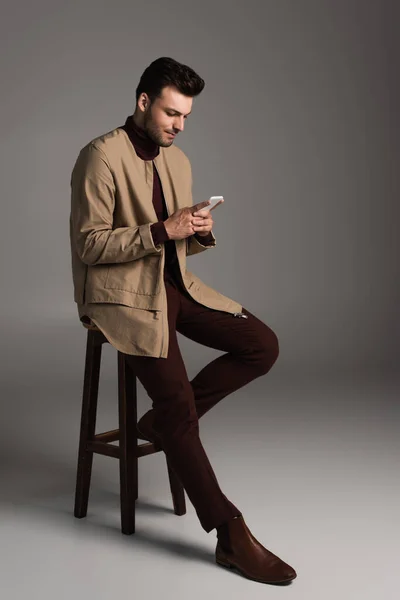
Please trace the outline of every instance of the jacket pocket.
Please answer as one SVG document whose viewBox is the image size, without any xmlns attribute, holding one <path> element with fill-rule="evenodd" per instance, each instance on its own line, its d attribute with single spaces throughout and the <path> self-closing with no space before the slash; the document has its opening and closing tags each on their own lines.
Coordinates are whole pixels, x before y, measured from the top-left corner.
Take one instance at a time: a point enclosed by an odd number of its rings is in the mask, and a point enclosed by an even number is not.
<svg viewBox="0 0 400 600">
<path fill-rule="evenodd" d="M 123 263 L 111 264 L 108 269 L 104 285 L 105 289 L 121 290 L 143 295 L 153 296 L 159 294 L 160 290 L 160 256 L 148 255 L 143 258 Z"/>
</svg>

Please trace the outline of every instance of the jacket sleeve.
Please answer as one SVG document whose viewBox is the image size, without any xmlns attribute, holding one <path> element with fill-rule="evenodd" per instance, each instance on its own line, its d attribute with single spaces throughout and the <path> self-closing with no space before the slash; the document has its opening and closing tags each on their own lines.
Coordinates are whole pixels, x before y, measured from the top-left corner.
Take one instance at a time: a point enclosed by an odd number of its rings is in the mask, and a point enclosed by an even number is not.
<svg viewBox="0 0 400 600">
<path fill-rule="evenodd" d="M 212 230 L 207 238 L 203 238 L 195 234 L 187 238 L 187 247 L 186 254 L 187 256 L 195 254 L 216 246 L 216 241 L 212 232 Z"/>
<path fill-rule="evenodd" d="M 151 229 L 152 222 L 137 226 L 113 228 L 113 215 L 115 203 L 115 186 L 113 176 L 106 156 L 103 151 L 91 142 L 81 150 L 74 166 L 71 177 L 71 230 L 72 242 L 80 259 L 87 265 L 95 265 L 109 263 L 121 263 L 139 259 L 149 254 L 161 254 L 162 246 L 154 244 Z"/>
</svg>

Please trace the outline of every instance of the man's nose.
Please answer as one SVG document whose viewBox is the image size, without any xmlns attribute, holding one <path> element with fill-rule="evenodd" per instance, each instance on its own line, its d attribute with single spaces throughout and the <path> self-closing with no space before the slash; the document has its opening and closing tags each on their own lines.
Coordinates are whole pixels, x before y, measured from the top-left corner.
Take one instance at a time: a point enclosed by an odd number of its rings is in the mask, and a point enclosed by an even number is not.
<svg viewBox="0 0 400 600">
<path fill-rule="evenodd" d="M 181 131 L 185 130 L 184 129 L 184 118 L 183 116 L 175 119 L 174 124 L 174 129 Z"/>
</svg>

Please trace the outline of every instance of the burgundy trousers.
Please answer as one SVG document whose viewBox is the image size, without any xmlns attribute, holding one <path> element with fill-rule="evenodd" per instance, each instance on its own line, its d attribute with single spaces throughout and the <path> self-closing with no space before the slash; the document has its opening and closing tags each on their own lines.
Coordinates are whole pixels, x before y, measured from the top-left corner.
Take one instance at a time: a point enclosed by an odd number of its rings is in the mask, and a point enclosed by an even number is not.
<svg viewBox="0 0 400 600">
<path fill-rule="evenodd" d="M 198 419 L 225 397 L 256 378 L 268 372 L 278 357 L 279 349 L 277 336 L 269 327 L 243 307 L 243 313 L 247 318 L 205 307 L 192 299 L 180 282 L 166 276 L 165 281 L 167 296 L 169 332 L 168 358 L 145 357 L 127 354 L 128 362 L 152 401 L 154 413 L 154 429 L 159 434 L 163 449 L 195 509 L 202 527 L 207 533 L 225 522 L 242 513 L 222 492 L 199 436 Z M 177 332 L 203 345 L 225 352 L 207 365 L 190 381 L 188 377 L 177 339 Z"/>
</svg>

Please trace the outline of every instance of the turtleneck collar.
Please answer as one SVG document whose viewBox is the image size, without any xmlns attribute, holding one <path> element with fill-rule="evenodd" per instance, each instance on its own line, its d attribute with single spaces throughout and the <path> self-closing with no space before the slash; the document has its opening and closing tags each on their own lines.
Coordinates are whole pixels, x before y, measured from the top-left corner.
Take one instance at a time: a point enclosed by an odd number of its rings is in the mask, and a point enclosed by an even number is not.
<svg viewBox="0 0 400 600">
<path fill-rule="evenodd" d="M 159 145 L 149 138 L 145 131 L 134 122 L 132 114 L 126 118 L 125 124 L 121 128 L 125 130 L 139 157 L 145 160 L 153 160 L 159 153 Z"/>
</svg>

